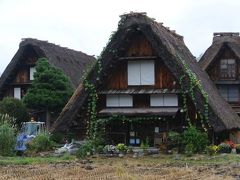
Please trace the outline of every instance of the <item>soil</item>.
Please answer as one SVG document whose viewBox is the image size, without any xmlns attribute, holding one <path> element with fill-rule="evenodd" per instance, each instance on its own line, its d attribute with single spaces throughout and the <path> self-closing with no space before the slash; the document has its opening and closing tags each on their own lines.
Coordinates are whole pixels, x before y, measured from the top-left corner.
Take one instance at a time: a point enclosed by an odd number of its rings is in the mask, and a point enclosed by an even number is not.
<svg viewBox="0 0 240 180">
<path fill-rule="evenodd" d="M 122 161 L 119 163 L 115 163 L 115 159 L 106 160 L 97 162 L 91 161 L 78 161 L 59 163 L 48 164 L 28 165 L 6 165 L 0 167 L 0 180 L 5 179 L 21 179 L 30 180 L 49 179 L 73 179 L 90 180 L 99 179 L 103 180 L 107 179 L 111 180 L 118 179 L 131 179 L 142 180 L 165 179 L 169 180 L 178 179 L 185 179 L 183 180 L 191 179 L 195 180 L 200 179 L 206 179 L 213 180 L 222 179 L 226 180 L 231 179 L 240 179 L 240 164 L 220 165 L 208 165 L 202 166 L 196 165 L 168 164 L 167 165 L 155 163 L 151 164 L 144 164 L 137 162 Z"/>
</svg>

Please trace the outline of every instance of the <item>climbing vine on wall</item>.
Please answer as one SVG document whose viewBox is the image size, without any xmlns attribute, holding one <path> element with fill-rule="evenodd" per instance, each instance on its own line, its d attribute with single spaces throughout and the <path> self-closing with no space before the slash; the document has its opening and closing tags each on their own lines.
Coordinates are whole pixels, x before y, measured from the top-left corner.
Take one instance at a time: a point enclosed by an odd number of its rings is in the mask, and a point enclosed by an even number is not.
<svg viewBox="0 0 240 180">
<path fill-rule="evenodd" d="M 206 132 L 207 130 L 207 126 L 206 128 L 205 124 L 209 126 L 208 127 L 210 127 L 209 118 L 209 112 L 208 95 L 204 90 L 201 84 L 200 80 L 198 80 L 197 75 L 192 72 L 184 60 L 179 56 L 178 57 L 178 58 L 181 62 L 183 64 L 184 72 L 180 78 L 180 80 L 179 82 L 181 90 L 180 90 L 182 98 L 183 104 L 183 111 L 186 112 L 186 120 L 187 120 L 189 125 L 191 126 L 192 125 L 190 120 L 188 116 L 187 99 L 187 95 L 189 95 L 193 102 L 196 108 L 197 109 L 196 104 L 197 106 L 197 100 L 195 94 L 197 93 L 194 91 L 199 91 L 203 97 L 204 101 L 204 108 L 203 113 L 198 110 L 197 110 L 199 115 L 202 127 Z M 189 82 L 187 90 L 184 85 L 186 80 L 190 81 Z"/>
<path fill-rule="evenodd" d="M 98 59 L 96 63 L 91 67 L 90 68 L 88 72 L 86 72 L 83 78 L 83 86 L 86 92 L 87 91 L 88 91 L 87 110 L 87 118 L 88 116 L 87 125 L 87 136 L 91 139 L 95 139 L 96 137 L 97 127 L 96 123 L 97 119 L 97 103 L 98 97 L 96 88 L 94 83 L 92 82 L 90 82 L 89 78 L 90 74 L 92 71 L 94 69 L 96 73 L 96 80 L 97 82 L 100 81 L 100 76 L 102 69 L 101 63 L 99 59 Z"/>
</svg>

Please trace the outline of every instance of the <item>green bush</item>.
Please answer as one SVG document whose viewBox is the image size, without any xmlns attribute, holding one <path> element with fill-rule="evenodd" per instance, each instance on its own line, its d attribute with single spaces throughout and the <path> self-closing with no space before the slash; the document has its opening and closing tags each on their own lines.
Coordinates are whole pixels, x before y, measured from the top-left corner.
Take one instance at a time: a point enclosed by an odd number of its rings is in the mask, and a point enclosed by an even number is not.
<svg viewBox="0 0 240 180">
<path fill-rule="evenodd" d="M 38 134 L 28 145 L 29 150 L 32 151 L 37 152 L 41 152 L 51 150 L 53 149 L 54 143 L 52 140 L 51 142 L 50 135 L 46 133 L 40 133 L 42 134 Z"/>
<path fill-rule="evenodd" d="M 206 148 L 209 142 L 208 139 L 207 133 L 199 131 L 195 127 L 191 126 L 186 130 L 184 131 L 181 138 L 181 142 L 185 149 L 186 151 L 186 147 L 190 144 L 193 145 L 193 150 L 192 148 L 193 153 L 198 153 L 203 152 Z"/>
<path fill-rule="evenodd" d="M 13 126 L 17 126 L 18 129 L 20 129 L 22 121 L 23 122 L 25 122 L 30 120 L 29 116 L 27 112 L 27 109 L 24 103 L 20 100 L 10 97 L 5 97 L 0 103 L 0 113 L 3 114 L 8 114 L 9 116 L 14 118 L 14 121 L 11 120 L 9 123 Z"/>
<path fill-rule="evenodd" d="M 186 145 L 185 149 L 185 153 L 187 156 L 191 156 L 193 154 L 194 150 L 194 145 L 190 143 Z"/>
<path fill-rule="evenodd" d="M 77 152 L 76 155 L 78 158 L 82 159 L 89 155 L 92 155 L 94 151 L 94 147 L 92 143 L 91 142 L 87 142 L 81 146 L 80 147 Z"/>
<path fill-rule="evenodd" d="M 169 149 L 178 148 L 180 144 L 180 135 L 179 133 L 174 131 L 170 131 L 168 134 L 167 143 L 167 148 Z"/>
<path fill-rule="evenodd" d="M 14 149 L 16 142 L 16 140 L 14 132 L 15 131 L 14 128 L 13 128 L 7 123 L 2 123 L 4 124 L 0 125 L 0 155 L 3 156 L 9 156 L 13 155 Z"/>
<path fill-rule="evenodd" d="M 63 143 L 65 136 L 65 135 L 61 133 L 55 133 L 50 136 L 50 140 L 55 142 L 56 143 L 60 143 L 58 144 L 65 143 L 64 141 Z"/>
<path fill-rule="evenodd" d="M 140 148 L 145 149 L 149 148 L 150 144 L 149 146 L 149 139 L 147 136 L 145 140 L 146 141 L 142 140 L 140 147 Z"/>
<path fill-rule="evenodd" d="M 219 146 L 213 145 L 209 145 L 211 146 L 207 146 L 206 151 L 207 149 L 207 154 L 211 155 L 209 156 L 216 155 L 217 154 L 219 150 Z"/>
<path fill-rule="evenodd" d="M 119 143 L 116 147 L 116 148 L 119 152 L 123 152 L 126 153 L 128 149 L 128 148 L 125 144 L 121 143 Z"/>
</svg>

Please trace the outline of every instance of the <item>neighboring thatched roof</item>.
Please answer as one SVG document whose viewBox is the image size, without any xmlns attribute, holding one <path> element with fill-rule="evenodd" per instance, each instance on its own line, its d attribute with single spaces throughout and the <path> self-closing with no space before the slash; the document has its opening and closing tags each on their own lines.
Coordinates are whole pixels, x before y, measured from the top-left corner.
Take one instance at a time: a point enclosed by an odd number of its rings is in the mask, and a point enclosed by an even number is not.
<svg viewBox="0 0 240 180">
<path fill-rule="evenodd" d="M 142 13 L 132 13 L 128 14 L 122 15 L 116 32 L 112 37 L 104 51 L 102 53 L 100 60 L 102 67 L 102 71 L 99 83 L 96 79 L 96 72 L 94 68 L 93 69 L 89 76 L 90 81 L 98 88 L 102 79 L 108 75 L 109 69 L 111 69 L 119 58 L 125 54 L 129 41 L 128 36 L 137 32 L 141 32 L 148 40 L 156 52 L 157 56 L 161 59 L 170 70 L 178 81 L 185 72 L 184 69 L 184 63 L 188 66 L 192 73 L 195 73 L 198 78 L 199 79 L 204 91 L 208 94 L 209 100 L 209 116 L 210 122 L 215 131 L 219 131 L 232 129 L 240 127 L 240 119 L 227 103 L 223 99 L 219 94 L 215 86 L 206 73 L 200 67 L 197 62 L 183 42 L 183 38 L 179 35 L 153 20 Z M 80 85 L 75 92 L 52 127 L 52 131 L 63 131 L 67 129 L 76 116 L 82 106 L 88 97 L 89 91 L 84 89 L 82 85 Z M 203 95 L 200 91 L 194 91 L 197 101 L 196 107 L 199 112 L 204 113 L 204 100 Z M 189 78 L 184 82 L 186 91 L 189 87 Z"/>
<path fill-rule="evenodd" d="M 214 33 L 213 41 L 211 46 L 207 49 L 201 58 L 199 62 L 199 63 L 203 70 L 206 70 L 209 66 L 213 62 L 215 58 L 221 50 L 223 48 L 227 47 L 231 49 L 239 59 L 240 57 L 240 38 L 239 33 Z"/>
<path fill-rule="evenodd" d="M 2 89 L 10 76 L 12 72 L 13 72 L 17 65 L 21 64 L 21 62 L 23 55 L 28 48 L 32 48 L 35 52 L 37 54 L 38 58 L 42 57 L 46 57 L 49 61 L 49 63 L 60 69 L 69 77 L 72 84 L 74 88 L 77 88 L 80 82 L 84 69 L 90 64 L 94 62 L 95 58 L 79 51 L 77 51 L 62 47 L 59 46 L 48 42 L 35 39 L 27 38 L 28 39 L 23 39 L 23 40 L 20 44 L 18 50 L 9 64 L 3 73 L 0 79 L 0 91 L 1 93 Z"/>
</svg>

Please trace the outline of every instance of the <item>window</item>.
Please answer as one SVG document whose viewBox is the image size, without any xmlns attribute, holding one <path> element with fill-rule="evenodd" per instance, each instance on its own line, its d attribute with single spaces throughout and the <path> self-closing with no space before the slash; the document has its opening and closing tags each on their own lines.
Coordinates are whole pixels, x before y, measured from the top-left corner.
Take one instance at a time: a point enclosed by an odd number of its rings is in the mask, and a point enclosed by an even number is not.
<svg viewBox="0 0 240 180">
<path fill-rule="evenodd" d="M 218 88 L 220 93 L 225 100 L 229 102 L 239 102 L 239 88 L 236 86 L 219 86 Z"/>
<path fill-rule="evenodd" d="M 133 105 L 133 99 L 131 95 L 107 95 L 106 98 L 106 106 L 109 107 L 132 107 Z"/>
<path fill-rule="evenodd" d="M 150 98 L 150 106 L 154 107 L 161 106 L 178 106 L 178 96 L 175 94 L 152 94 Z"/>
<path fill-rule="evenodd" d="M 148 60 L 146 61 L 129 61 L 128 64 L 128 85 L 154 85 L 155 83 L 155 76 L 154 61 Z"/>
<path fill-rule="evenodd" d="M 30 80 L 34 80 L 34 73 L 36 72 L 36 68 L 34 67 L 30 67 Z"/>
<path fill-rule="evenodd" d="M 17 87 L 15 88 L 14 89 L 14 98 L 19 99 L 21 99 L 21 88 Z"/>
<path fill-rule="evenodd" d="M 235 78 L 236 76 L 236 63 L 235 59 L 222 59 L 220 63 L 220 74 L 221 78 L 227 79 L 230 78 Z"/>
</svg>

